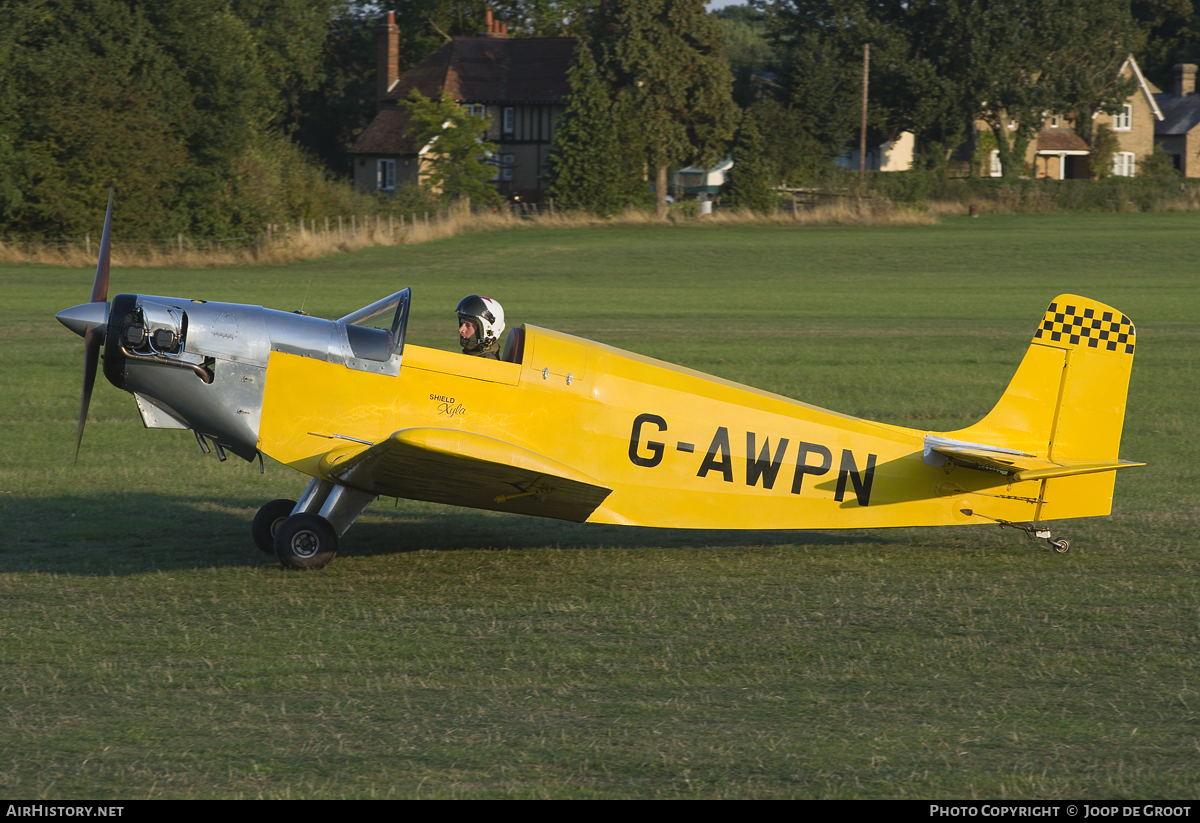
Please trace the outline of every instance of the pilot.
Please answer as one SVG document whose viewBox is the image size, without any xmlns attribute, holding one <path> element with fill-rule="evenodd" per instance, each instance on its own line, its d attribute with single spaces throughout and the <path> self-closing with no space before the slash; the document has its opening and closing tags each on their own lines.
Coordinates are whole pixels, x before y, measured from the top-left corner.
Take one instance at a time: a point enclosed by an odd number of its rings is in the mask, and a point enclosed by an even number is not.
<svg viewBox="0 0 1200 823">
<path fill-rule="evenodd" d="M 460 344 L 464 354 L 499 360 L 499 339 L 504 330 L 504 312 L 499 303 L 491 298 L 469 295 L 461 300 L 456 307 L 459 323 Z"/>
</svg>

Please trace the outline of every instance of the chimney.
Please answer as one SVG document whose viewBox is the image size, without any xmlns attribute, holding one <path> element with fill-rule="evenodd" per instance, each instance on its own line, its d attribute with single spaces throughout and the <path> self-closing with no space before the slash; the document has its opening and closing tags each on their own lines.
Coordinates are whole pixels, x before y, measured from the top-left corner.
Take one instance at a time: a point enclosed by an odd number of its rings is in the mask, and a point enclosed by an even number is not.
<svg viewBox="0 0 1200 823">
<path fill-rule="evenodd" d="M 488 8 L 485 15 L 485 31 L 481 33 L 477 36 L 493 38 L 508 38 L 507 25 L 494 19 L 492 9 Z"/>
<path fill-rule="evenodd" d="M 399 28 L 395 22 L 395 12 L 388 12 L 376 29 L 377 51 L 377 108 L 381 108 L 384 98 L 393 87 L 399 78 Z"/>
<path fill-rule="evenodd" d="M 1195 93 L 1195 84 L 1197 69 L 1197 64 L 1178 64 L 1173 67 L 1176 73 L 1175 90 L 1176 97 L 1184 97 L 1189 96 Z"/>
</svg>

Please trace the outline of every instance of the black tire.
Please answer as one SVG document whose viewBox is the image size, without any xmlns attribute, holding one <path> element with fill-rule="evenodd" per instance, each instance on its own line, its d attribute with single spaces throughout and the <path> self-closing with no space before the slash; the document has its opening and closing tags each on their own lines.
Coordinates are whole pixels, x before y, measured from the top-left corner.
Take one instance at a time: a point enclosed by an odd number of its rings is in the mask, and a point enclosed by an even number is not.
<svg viewBox="0 0 1200 823">
<path fill-rule="evenodd" d="M 258 548 L 268 555 L 275 556 L 274 536 L 279 527 L 291 514 L 296 505 L 296 501 L 285 499 L 277 499 L 267 503 L 260 508 L 253 519 L 251 530 L 254 541 Z"/>
<path fill-rule="evenodd" d="M 335 530 L 325 518 L 315 514 L 303 513 L 288 517 L 277 530 L 274 539 L 275 552 L 282 566 L 289 569 L 304 570 L 321 569 L 330 563 L 336 556 L 338 538 Z"/>
</svg>

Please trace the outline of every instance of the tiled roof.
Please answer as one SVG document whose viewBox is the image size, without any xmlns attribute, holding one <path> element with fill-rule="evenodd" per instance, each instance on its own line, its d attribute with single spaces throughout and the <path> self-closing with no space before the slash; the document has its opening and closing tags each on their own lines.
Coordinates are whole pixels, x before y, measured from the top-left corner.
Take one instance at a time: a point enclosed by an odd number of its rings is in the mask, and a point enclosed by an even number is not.
<svg viewBox="0 0 1200 823">
<path fill-rule="evenodd" d="M 409 114 L 395 105 L 414 89 L 433 99 L 448 97 L 460 103 L 505 104 L 556 104 L 569 92 L 567 73 L 576 42 L 575 38 L 456 37 L 436 53 L 402 75 L 385 97 L 379 114 L 358 138 L 350 153 L 415 154 L 418 149 L 405 137 Z"/>
<path fill-rule="evenodd" d="M 1090 147 L 1073 131 L 1065 129 L 1051 129 L 1041 131 L 1037 138 L 1037 152 L 1077 151 L 1090 152 Z"/>
<path fill-rule="evenodd" d="M 1185 97 L 1178 97 L 1173 94 L 1160 94 L 1154 95 L 1164 115 L 1164 121 L 1155 124 L 1155 134 L 1161 136 L 1184 135 L 1200 123 L 1200 95 L 1189 95 Z"/>
<path fill-rule="evenodd" d="M 416 154 L 421 147 L 416 145 L 406 134 L 409 126 L 410 112 L 391 102 L 385 105 L 368 126 L 359 136 L 350 150 L 350 154 L 396 154 L 405 155 Z"/>
</svg>

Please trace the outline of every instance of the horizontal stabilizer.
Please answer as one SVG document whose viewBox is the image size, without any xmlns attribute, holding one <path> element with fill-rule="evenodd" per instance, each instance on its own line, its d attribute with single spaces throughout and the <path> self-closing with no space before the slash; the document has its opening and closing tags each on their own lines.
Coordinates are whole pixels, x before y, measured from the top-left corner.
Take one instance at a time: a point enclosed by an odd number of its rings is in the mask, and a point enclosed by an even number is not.
<svg viewBox="0 0 1200 823">
<path fill-rule="evenodd" d="M 937 466 L 949 462 L 967 468 L 998 473 L 1012 477 L 1015 481 L 1034 480 L 1073 476 L 1146 465 L 1134 461 L 1117 460 L 1090 461 L 1086 460 L 1054 461 L 1014 450 L 952 440 L 935 436 L 927 436 L 925 443 L 926 462 Z"/>
<path fill-rule="evenodd" d="M 374 446 L 328 469 L 331 476 L 346 485 L 372 493 L 461 506 L 536 515 L 583 522 L 612 491 L 594 479 L 542 455 L 486 436 L 455 430 L 431 428 L 413 428 L 399 431 Z"/>
</svg>

